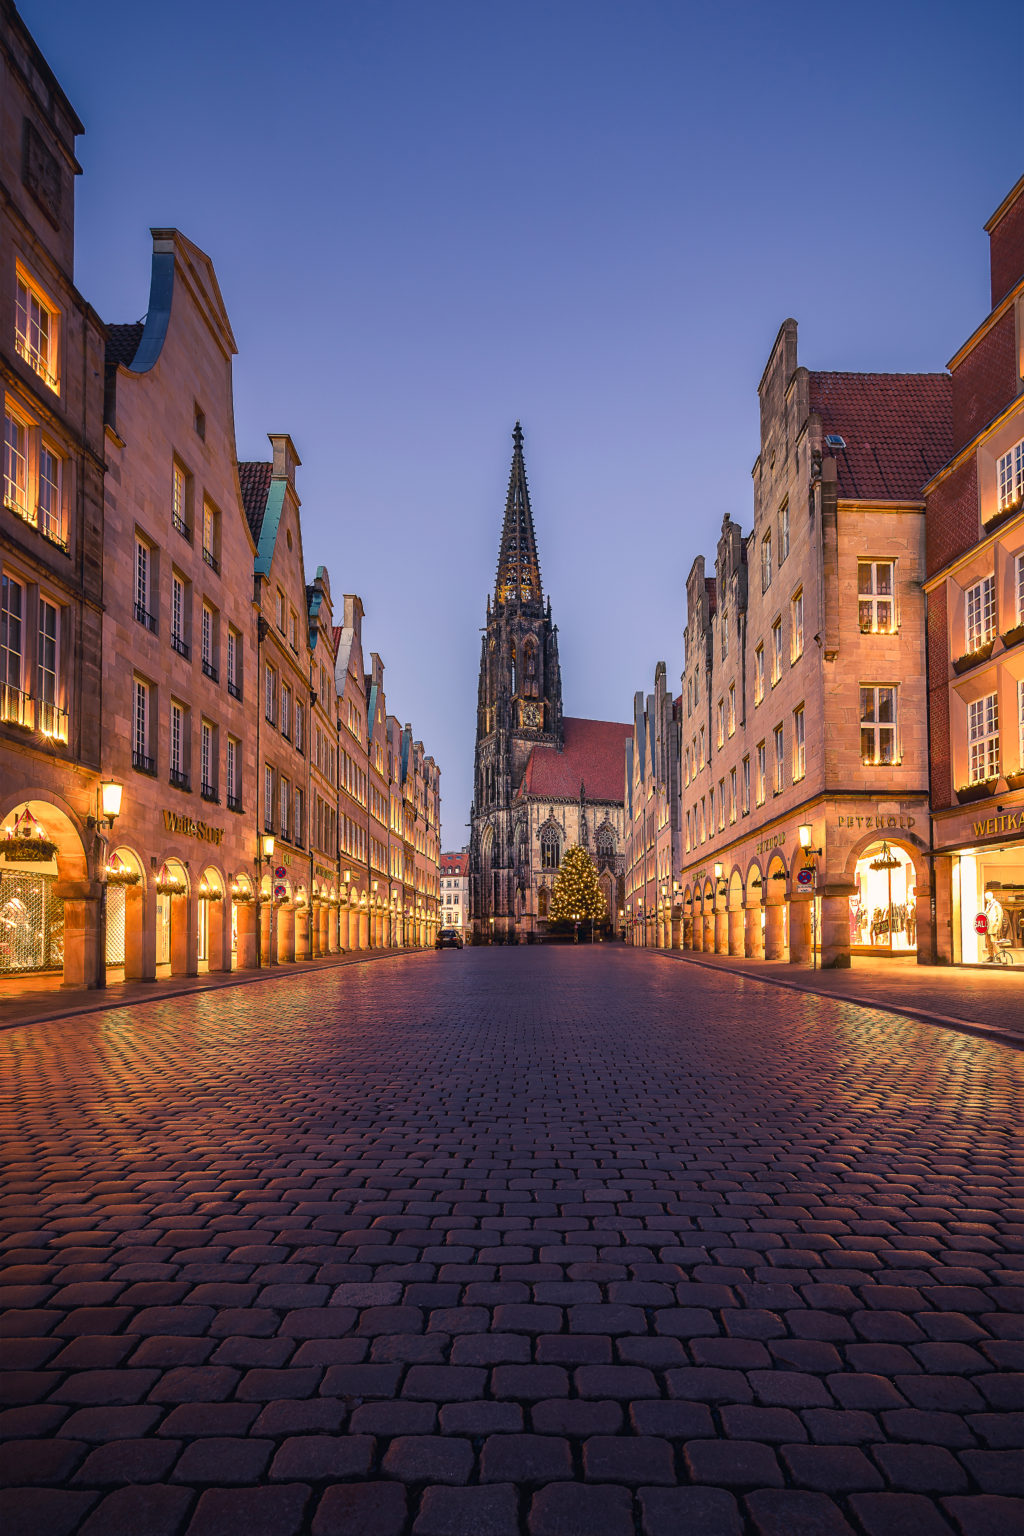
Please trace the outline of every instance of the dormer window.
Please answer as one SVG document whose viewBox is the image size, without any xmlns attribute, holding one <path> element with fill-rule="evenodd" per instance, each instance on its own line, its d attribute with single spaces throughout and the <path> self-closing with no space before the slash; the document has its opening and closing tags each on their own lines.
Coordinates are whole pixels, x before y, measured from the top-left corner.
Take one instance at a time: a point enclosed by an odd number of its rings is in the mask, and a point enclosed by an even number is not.
<svg viewBox="0 0 1024 1536">
<path fill-rule="evenodd" d="M 59 313 L 56 309 L 19 267 L 16 282 L 16 350 L 50 389 L 59 394 L 58 357 Z"/>
</svg>

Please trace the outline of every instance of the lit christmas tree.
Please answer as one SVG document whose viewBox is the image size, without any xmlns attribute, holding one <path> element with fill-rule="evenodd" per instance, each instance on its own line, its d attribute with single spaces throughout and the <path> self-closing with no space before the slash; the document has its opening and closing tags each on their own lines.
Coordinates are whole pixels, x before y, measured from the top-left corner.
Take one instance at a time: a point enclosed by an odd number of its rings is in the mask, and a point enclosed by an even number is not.
<svg viewBox="0 0 1024 1536">
<path fill-rule="evenodd" d="M 567 849 L 553 884 L 549 912 L 550 921 L 555 922 L 579 920 L 601 922 L 607 915 L 607 905 L 605 897 L 599 886 L 596 867 L 585 849 L 577 845 Z"/>
</svg>

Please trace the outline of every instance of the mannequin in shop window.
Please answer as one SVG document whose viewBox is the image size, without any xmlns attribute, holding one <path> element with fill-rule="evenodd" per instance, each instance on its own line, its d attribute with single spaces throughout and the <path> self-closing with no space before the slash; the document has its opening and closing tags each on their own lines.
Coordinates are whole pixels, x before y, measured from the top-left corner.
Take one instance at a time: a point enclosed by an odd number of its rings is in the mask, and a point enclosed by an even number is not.
<svg viewBox="0 0 1024 1536">
<path fill-rule="evenodd" d="M 987 920 L 986 941 L 989 962 L 996 961 L 999 949 L 999 940 L 1003 938 L 1007 927 L 1005 910 L 991 889 L 985 893 L 985 916 Z"/>
</svg>

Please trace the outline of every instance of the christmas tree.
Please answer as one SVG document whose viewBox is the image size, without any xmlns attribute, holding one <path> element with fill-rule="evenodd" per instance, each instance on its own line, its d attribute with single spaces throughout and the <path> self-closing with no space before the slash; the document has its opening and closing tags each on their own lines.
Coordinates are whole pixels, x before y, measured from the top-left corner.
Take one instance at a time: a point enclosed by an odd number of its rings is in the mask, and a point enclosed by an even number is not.
<svg viewBox="0 0 1024 1536">
<path fill-rule="evenodd" d="M 585 849 L 577 845 L 567 849 L 553 884 L 548 918 L 553 922 L 580 920 L 600 922 L 607 916 L 606 899 L 599 886 L 596 867 Z"/>
</svg>

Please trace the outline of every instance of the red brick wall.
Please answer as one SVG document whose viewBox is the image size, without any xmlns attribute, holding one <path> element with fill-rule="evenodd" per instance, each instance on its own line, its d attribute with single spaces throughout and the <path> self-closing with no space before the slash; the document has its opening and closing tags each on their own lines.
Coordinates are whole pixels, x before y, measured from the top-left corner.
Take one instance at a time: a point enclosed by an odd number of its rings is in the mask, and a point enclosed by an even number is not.
<svg viewBox="0 0 1024 1536">
<path fill-rule="evenodd" d="M 930 576 L 952 559 L 976 543 L 981 536 L 976 457 L 971 455 L 957 467 L 927 499 L 925 526 L 926 532 L 926 573 Z"/>
<path fill-rule="evenodd" d="M 946 587 L 942 586 L 927 596 L 927 633 L 929 676 L 930 788 L 932 805 L 937 810 L 953 804 L 950 773 L 949 696 L 948 681 L 949 667 Z"/>
<path fill-rule="evenodd" d="M 1015 202 L 1002 218 L 990 235 L 990 253 L 992 302 L 993 308 L 1024 275 L 1024 188 Z"/>
<path fill-rule="evenodd" d="M 973 438 L 1015 397 L 1017 390 L 1017 367 L 1015 317 L 1011 307 L 954 370 L 952 381 L 953 411 L 953 448 L 954 454 Z"/>
</svg>

